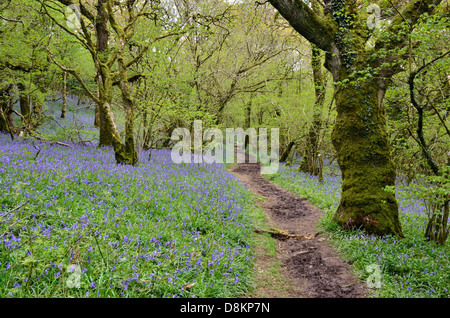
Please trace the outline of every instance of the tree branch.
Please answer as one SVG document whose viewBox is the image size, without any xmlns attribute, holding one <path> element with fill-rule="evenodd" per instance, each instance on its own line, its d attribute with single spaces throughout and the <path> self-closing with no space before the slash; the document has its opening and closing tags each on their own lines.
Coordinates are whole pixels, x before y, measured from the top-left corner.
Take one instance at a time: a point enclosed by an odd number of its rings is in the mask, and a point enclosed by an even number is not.
<svg viewBox="0 0 450 318">
<path fill-rule="evenodd" d="M 68 28 L 56 20 L 50 13 L 47 8 L 49 6 L 42 1 L 44 0 L 36 0 L 40 3 L 44 10 L 46 15 L 57 25 L 70 35 L 76 38 L 85 48 L 91 52 L 91 54 L 95 54 L 95 52 L 94 48 L 90 45 L 92 42 L 87 41 L 79 36 L 79 35 Z M 53 8 L 52 8 L 52 9 L 56 10 Z"/>
<path fill-rule="evenodd" d="M 56 1 L 62 4 L 62 5 L 69 6 L 73 4 L 79 6 L 81 14 L 91 21 L 93 24 L 95 21 L 95 17 L 80 1 L 77 2 L 73 0 L 54 0 Z"/>
<path fill-rule="evenodd" d="M 74 69 L 70 69 L 65 67 L 55 59 L 53 53 L 52 53 L 47 44 L 46 49 L 48 53 L 48 54 L 54 63 L 62 70 L 73 75 L 78 81 L 82 86 L 85 91 L 89 97 L 97 103 L 101 103 L 100 102 L 96 95 L 91 92 L 84 82 L 80 76 Z"/>
<path fill-rule="evenodd" d="M 312 9 L 306 4 L 300 0 L 268 0 L 289 23 L 297 32 L 310 42 L 314 44 L 321 49 L 328 52 L 331 52 L 332 43 L 334 42 L 332 37 L 333 31 L 329 20 L 325 24 L 325 20 L 314 13 Z"/>
<path fill-rule="evenodd" d="M 392 20 L 387 29 L 383 33 L 393 34 L 394 36 L 390 37 L 388 41 L 385 41 L 385 37 L 382 39 L 376 41 L 375 48 L 378 49 L 383 48 L 388 49 L 400 48 L 404 46 L 406 42 L 406 38 L 400 38 L 396 35 L 401 31 L 403 21 L 409 24 L 411 30 L 418 21 L 420 17 L 423 13 L 430 12 L 434 11 L 434 6 L 436 6 L 443 0 L 414 0 L 405 6 L 403 10 L 397 11 L 398 13 Z"/>
</svg>

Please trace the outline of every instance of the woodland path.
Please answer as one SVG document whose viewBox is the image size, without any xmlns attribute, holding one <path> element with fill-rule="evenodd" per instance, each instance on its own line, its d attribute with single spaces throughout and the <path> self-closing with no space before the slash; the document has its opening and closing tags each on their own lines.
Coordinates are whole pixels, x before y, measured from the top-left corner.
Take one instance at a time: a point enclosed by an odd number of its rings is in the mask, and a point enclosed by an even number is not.
<svg viewBox="0 0 450 318">
<path fill-rule="evenodd" d="M 349 264 L 343 260 L 331 246 L 327 238 L 316 228 L 318 221 L 323 215 L 318 209 L 307 201 L 273 184 L 261 175 L 259 164 L 242 163 L 233 165 L 230 169 L 256 196 L 263 199 L 256 203 L 263 209 L 269 220 L 269 226 L 291 234 L 312 235 L 311 239 L 300 239 L 277 235 L 276 239 L 278 244 L 277 257 L 281 265 L 280 273 L 290 288 L 277 288 L 276 284 L 265 284 L 257 289 L 251 297 L 290 298 L 362 298 L 366 296 L 368 291 L 367 286 L 364 282 L 358 281 L 353 275 Z M 272 261 L 261 255 L 256 258 L 258 275 L 269 270 L 268 265 Z"/>
</svg>

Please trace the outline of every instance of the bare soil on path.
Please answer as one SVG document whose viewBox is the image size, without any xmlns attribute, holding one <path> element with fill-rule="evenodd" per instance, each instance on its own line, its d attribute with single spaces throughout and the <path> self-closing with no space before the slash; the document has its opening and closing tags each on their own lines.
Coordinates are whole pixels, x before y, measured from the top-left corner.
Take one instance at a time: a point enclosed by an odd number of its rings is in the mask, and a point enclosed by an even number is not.
<svg viewBox="0 0 450 318">
<path fill-rule="evenodd" d="M 243 163 L 234 165 L 229 169 L 258 197 L 263 199 L 258 203 L 266 214 L 269 220 L 269 226 L 291 234 L 312 235 L 311 239 L 300 239 L 283 236 L 275 236 L 278 244 L 277 253 L 277 259 L 281 265 L 279 270 L 284 282 L 288 284 L 290 288 L 277 288 L 275 279 L 273 284 L 262 284 L 251 297 L 288 298 L 361 298 L 366 297 L 368 290 L 367 285 L 355 278 L 348 263 L 343 260 L 330 244 L 326 236 L 317 229 L 318 220 L 323 216 L 321 211 L 306 200 L 300 198 L 286 190 L 275 185 L 261 175 L 259 163 Z M 256 260 L 258 274 L 269 270 L 268 265 L 270 261 L 267 256 L 259 255 Z"/>
</svg>

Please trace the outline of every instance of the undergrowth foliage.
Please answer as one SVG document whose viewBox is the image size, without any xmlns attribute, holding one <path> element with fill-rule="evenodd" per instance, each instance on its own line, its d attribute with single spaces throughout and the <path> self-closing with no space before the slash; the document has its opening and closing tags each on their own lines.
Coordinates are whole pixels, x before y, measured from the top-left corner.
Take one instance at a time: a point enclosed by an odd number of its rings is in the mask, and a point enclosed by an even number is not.
<svg viewBox="0 0 450 318">
<path fill-rule="evenodd" d="M 252 258 L 249 244 L 250 220 L 247 215 L 249 192 L 220 165 L 176 165 L 171 162 L 169 151 L 153 151 L 150 160 L 143 159 L 137 167 L 116 165 L 111 149 L 73 145 L 69 147 L 37 142 L 19 141 L 11 142 L 8 136 L 0 134 L 0 185 L 2 193 L 0 197 L 0 297 L 235 297 L 244 293 L 250 288 L 249 273 L 252 267 Z M 148 153 L 143 151 L 142 158 L 148 158 Z M 73 270 L 72 265 L 78 266 L 79 272 Z M 79 275 L 79 286 L 76 279 L 73 275 Z"/>
</svg>

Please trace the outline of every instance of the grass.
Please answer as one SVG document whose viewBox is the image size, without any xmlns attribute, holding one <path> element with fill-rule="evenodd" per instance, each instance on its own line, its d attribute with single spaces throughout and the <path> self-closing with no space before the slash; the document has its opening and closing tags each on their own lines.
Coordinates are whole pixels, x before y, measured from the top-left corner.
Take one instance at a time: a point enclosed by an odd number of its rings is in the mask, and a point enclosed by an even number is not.
<svg viewBox="0 0 450 318">
<path fill-rule="evenodd" d="M 427 222 L 423 203 L 411 196 L 408 186 L 398 185 L 396 195 L 399 204 L 400 218 L 405 238 L 400 240 L 390 236 L 381 238 L 358 231 L 342 231 L 337 225 L 332 222 L 332 217 L 338 205 L 340 198 L 340 177 L 331 174 L 325 175 L 323 183 L 318 182 L 318 178 L 297 171 L 298 166 L 289 166 L 281 165 L 277 174 L 268 176 L 273 182 L 310 201 L 324 212 L 320 225 L 330 236 L 334 245 L 344 258 L 350 262 L 359 278 L 365 281 L 372 280 L 374 272 L 368 266 L 374 265 L 380 269 L 381 279 L 381 288 L 372 288 L 371 297 L 396 298 L 445 298 L 450 297 L 450 249 L 448 245 L 440 246 L 425 240 L 423 236 Z"/>
<path fill-rule="evenodd" d="M 251 278 L 254 282 L 253 287 L 245 297 L 262 298 L 271 297 L 274 292 L 280 297 L 287 294 L 290 288 L 292 288 L 281 273 L 281 264 L 278 259 L 278 241 L 269 234 L 267 233 L 254 233 L 251 237 L 251 244 L 253 253 L 255 260 L 255 265 L 254 269 L 258 271 L 257 273 L 253 272 Z M 253 221 L 252 222 L 254 228 L 269 230 L 268 221 L 268 217 L 261 208 L 255 206 L 251 215 Z M 252 199 L 256 201 L 261 201 L 261 197 L 255 194 Z"/>
<path fill-rule="evenodd" d="M 149 162 L 144 151 L 139 167 L 117 166 L 111 149 L 72 145 L 70 148 L 38 142 L 20 141 L 11 142 L 6 135 L 0 135 L 0 184 L 2 191 L 0 201 L 0 297 L 236 297 L 247 293 L 253 288 L 252 215 L 254 205 L 251 193 L 221 165 L 174 165 L 168 151 L 154 151 Z"/>
</svg>

